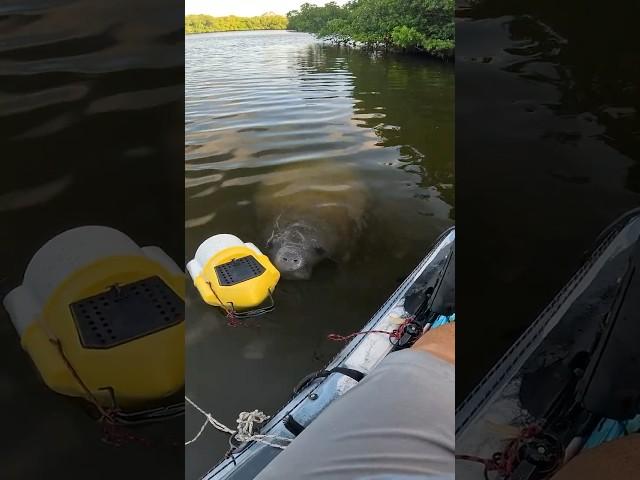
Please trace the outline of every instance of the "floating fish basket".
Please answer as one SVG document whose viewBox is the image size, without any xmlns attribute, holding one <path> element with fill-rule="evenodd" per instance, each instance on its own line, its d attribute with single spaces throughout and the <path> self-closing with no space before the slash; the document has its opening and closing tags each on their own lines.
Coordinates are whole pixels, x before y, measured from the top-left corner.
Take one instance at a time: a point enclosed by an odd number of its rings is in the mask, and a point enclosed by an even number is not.
<svg viewBox="0 0 640 480">
<path fill-rule="evenodd" d="M 274 309 L 273 293 L 281 275 L 268 258 L 253 243 L 245 243 L 236 236 L 227 234 L 218 234 L 207 239 L 198 247 L 194 259 L 187 263 L 187 268 L 202 299 L 208 304 L 222 308 L 229 314 L 240 317 L 258 315 Z"/>
</svg>

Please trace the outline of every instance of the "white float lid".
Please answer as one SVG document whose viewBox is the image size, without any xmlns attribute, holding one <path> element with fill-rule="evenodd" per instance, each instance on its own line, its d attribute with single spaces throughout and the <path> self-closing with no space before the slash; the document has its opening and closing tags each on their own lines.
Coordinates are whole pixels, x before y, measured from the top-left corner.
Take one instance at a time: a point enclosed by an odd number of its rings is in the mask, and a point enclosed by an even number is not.
<svg viewBox="0 0 640 480">
<path fill-rule="evenodd" d="M 141 248 L 133 240 L 123 233 L 113 228 L 102 226 L 80 226 L 66 231 L 54 237 L 44 244 L 33 256 L 26 268 L 22 284 L 7 294 L 3 300 L 3 304 L 20 335 L 38 316 L 49 297 L 62 282 L 76 271 L 101 259 L 116 256 L 145 256 L 158 263 L 175 275 L 182 272 L 172 259 L 161 248 L 152 246 Z"/>
<path fill-rule="evenodd" d="M 239 246 L 245 246 L 255 251 L 256 253 L 261 254 L 261 251 L 252 243 L 244 243 L 241 239 L 234 235 L 228 234 L 217 234 L 205 240 L 198 248 L 193 259 L 187 263 L 187 269 L 193 280 L 201 274 L 203 268 L 210 259 L 219 252 L 228 248 Z"/>
</svg>

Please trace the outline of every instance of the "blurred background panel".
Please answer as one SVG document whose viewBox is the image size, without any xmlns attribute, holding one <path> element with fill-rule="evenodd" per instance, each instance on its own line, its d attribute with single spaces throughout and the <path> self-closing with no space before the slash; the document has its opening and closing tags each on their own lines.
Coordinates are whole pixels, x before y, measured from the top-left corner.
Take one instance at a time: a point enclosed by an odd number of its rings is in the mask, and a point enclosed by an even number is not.
<svg viewBox="0 0 640 480">
<path fill-rule="evenodd" d="M 183 152 L 184 72 L 183 2 L 172 0 L 29 0 L 25 1 L 7 0 L 0 5 L 0 153 L 2 164 L 0 183 L 0 291 L 3 297 L 22 282 L 25 270 L 34 253 L 57 234 L 85 225 L 102 225 L 118 230 L 139 246 L 156 245 L 169 259 L 180 261 L 184 248 Z M 41 478 L 60 475 L 66 478 L 144 478 L 162 474 L 164 478 L 183 478 L 183 418 L 179 418 L 109 439 L 101 426 L 82 403 L 48 389 L 28 353 L 21 348 L 20 337 L 6 309 L 0 308 L 0 346 L 5 365 L 0 374 L 0 399 L 6 442 L 0 456 L 4 478 Z M 86 249 L 70 241 L 56 256 L 58 265 L 77 260 Z M 109 234 L 90 248 L 117 251 Z M 173 271 L 174 290 L 183 285 Z M 179 352 L 183 343 L 172 345 Z"/>
<path fill-rule="evenodd" d="M 618 0 L 604 6 L 596 1 L 576 2 L 479 0 L 458 3 L 456 23 L 456 204 L 458 222 L 457 303 L 464 324 L 457 337 L 458 363 L 456 385 L 457 402 L 461 402 L 581 265 L 601 230 L 623 213 L 640 205 L 640 165 L 639 118 L 640 52 L 632 23 L 638 8 Z"/>
</svg>

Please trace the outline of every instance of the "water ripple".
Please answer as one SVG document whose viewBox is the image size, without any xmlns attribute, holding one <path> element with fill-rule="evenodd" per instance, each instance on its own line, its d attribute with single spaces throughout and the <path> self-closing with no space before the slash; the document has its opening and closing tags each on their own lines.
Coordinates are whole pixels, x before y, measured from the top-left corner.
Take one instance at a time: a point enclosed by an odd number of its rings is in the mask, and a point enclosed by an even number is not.
<svg viewBox="0 0 640 480">
<path fill-rule="evenodd" d="M 345 51 L 319 44 L 311 35 L 287 32 L 199 34 L 186 38 L 185 166 L 186 174 L 188 229 L 198 230 L 198 239 L 213 232 L 212 221 L 234 231 L 238 230 L 235 218 L 238 208 L 252 205 L 254 192 L 261 183 L 273 181 L 281 165 L 305 165 L 328 160 L 351 163 L 366 183 L 375 186 L 383 179 L 420 190 L 451 182 L 451 147 L 436 167 L 423 165 L 430 147 L 425 141 L 434 132 L 436 147 L 447 135 L 452 144 L 452 131 L 444 130 L 435 136 L 438 126 L 429 124 L 435 120 L 426 117 L 444 117 L 444 123 L 452 119 L 452 97 L 446 95 L 437 102 L 449 102 L 444 114 L 434 109 L 433 97 L 442 96 L 441 90 L 448 92 L 452 72 L 444 72 L 423 63 L 374 61 L 364 52 Z M 380 190 L 373 195 L 401 195 L 430 199 L 437 196 L 408 192 Z M 433 92 L 421 103 L 415 96 L 430 86 Z M 401 119 L 389 118 L 399 106 L 405 109 Z M 382 202 L 380 209 L 392 208 L 391 203 Z M 408 224 L 416 215 L 406 214 Z M 369 69 L 364 75 L 357 68 Z M 389 94 L 399 98 L 389 101 Z"/>
</svg>

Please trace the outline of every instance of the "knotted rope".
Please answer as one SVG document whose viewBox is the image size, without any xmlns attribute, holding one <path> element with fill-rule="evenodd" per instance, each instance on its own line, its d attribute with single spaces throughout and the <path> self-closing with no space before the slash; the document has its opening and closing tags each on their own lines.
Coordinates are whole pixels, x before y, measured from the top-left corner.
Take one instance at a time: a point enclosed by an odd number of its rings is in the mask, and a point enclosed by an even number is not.
<svg viewBox="0 0 640 480">
<path fill-rule="evenodd" d="M 330 333 L 326 336 L 328 340 L 339 342 L 348 341 L 360 335 L 364 335 L 374 333 L 384 334 L 389 336 L 390 341 L 397 340 L 401 338 L 407 325 L 413 321 L 414 317 L 406 317 L 398 327 L 390 331 L 384 330 L 377 330 L 373 329 L 354 332 L 347 335 L 343 335 L 335 333 Z"/>
<path fill-rule="evenodd" d="M 542 430 L 540 426 L 533 424 L 522 428 L 517 436 L 507 441 L 503 450 L 499 452 L 495 452 L 491 458 L 485 458 L 473 455 L 457 454 L 455 459 L 481 463 L 484 467 L 484 477 L 488 479 L 488 472 L 496 472 L 500 476 L 507 479 L 510 477 L 520 461 L 520 448 L 525 442 L 539 434 Z"/>
<path fill-rule="evenodd" d="M 102 440 L 106 443 L 116 446 L 135 442 L 147 446 L 151 446 L 151 441 L 144 437 L 137 435 L 129 429 L 118 423 L 117 416 L 120 410 L 116 406 L 112 407 L 104 407 L 80 375 L 67 355 L 65 350 L 61 341 L 49 327 L 45 320 L 40 317 L 37 321 L 47 336 L 50 343 L 55 347 L 58 354 L 69 372 L 84 392 L 86 400 L 93 405 L 100 415 L 98 422 L 102 427 Z"/>
<path fill-rule="evenodd" d="M 205 417 L 205 420 L 197 434 L 191 440 L 185 441 L 185 446 L 195 442 L 201 435 L 208 424 L 210 424 L 219 431 L 229 434 L 234 439 L 241 443 L 255 441 L 275 448 L 284 449 L 291 442 L 290 438 L 274 435 L 258 434 L 254 434 L 254 429 L 255 425 L 261 424 L 271 417 L 258 410 L 250 412 L 241 412 L 236 420 L 237 426 L 237 430 L 233 430 L 217 420 L 209 413 L 205 411 L 185 395 L 186 401 Z"/>
<path fill-rule="evenodd" d="M 212 292 L 220 304 L 221 308 L 225 311 L 225 316 L 227 319 L 227 326 L 232 327 L 245 326 L 245 324 L 236 316 L 233 307 L 233 303 L 231 308 L 227 307 L 215 291 L 211 283 L 212 282 L 206 282 Z"/>
</svg>

